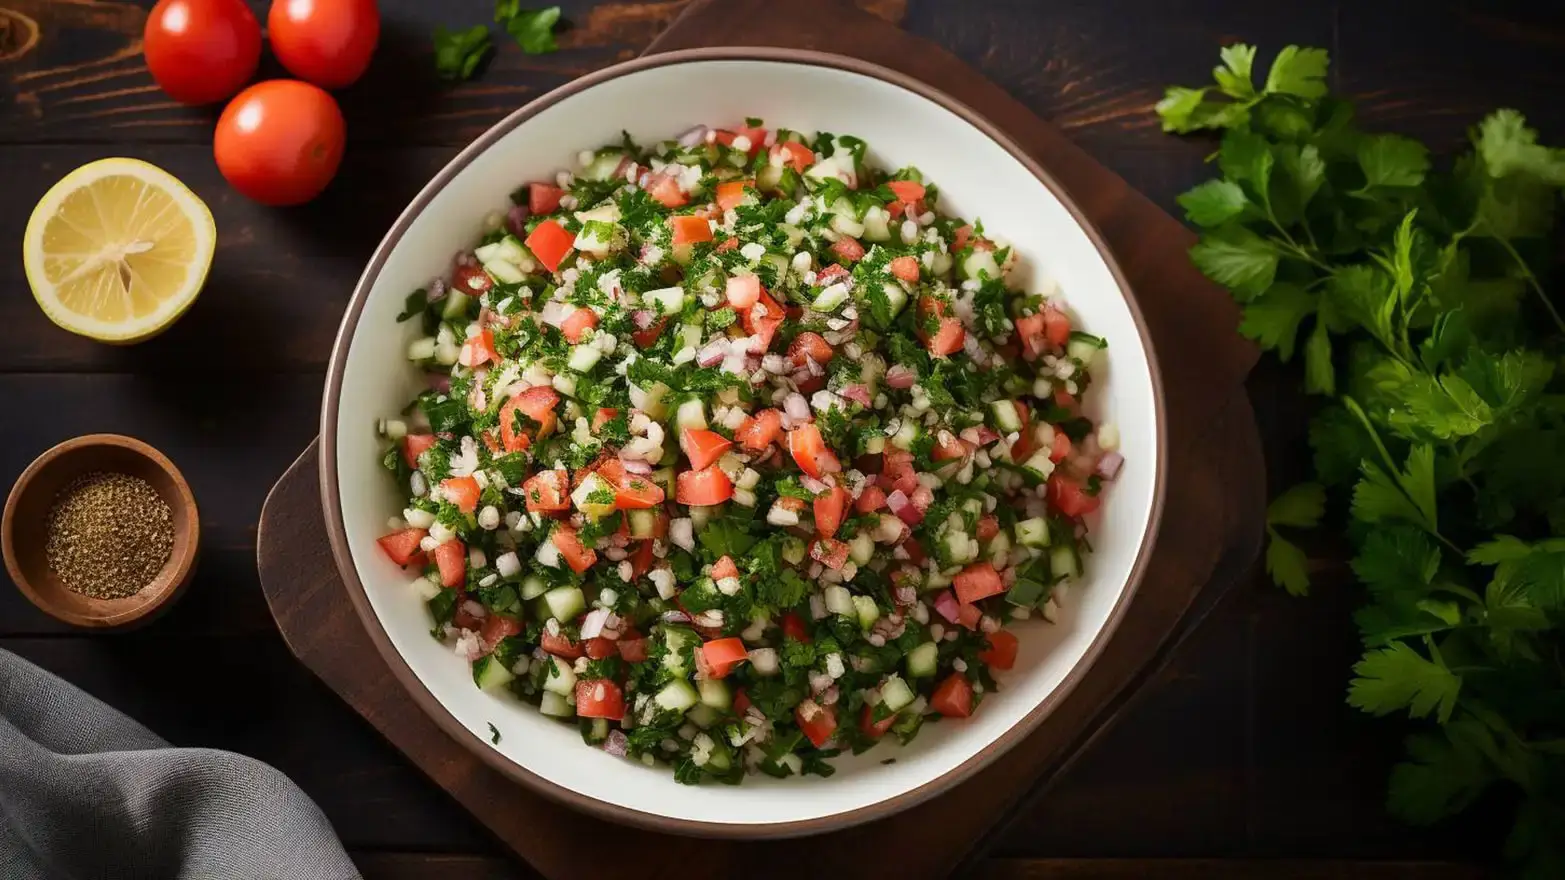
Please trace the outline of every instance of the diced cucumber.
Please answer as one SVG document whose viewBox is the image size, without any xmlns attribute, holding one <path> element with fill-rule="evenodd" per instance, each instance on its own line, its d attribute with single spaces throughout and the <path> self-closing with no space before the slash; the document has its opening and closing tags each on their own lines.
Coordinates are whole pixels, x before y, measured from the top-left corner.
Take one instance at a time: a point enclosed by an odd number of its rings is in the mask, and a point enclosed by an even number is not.
<svg viewBox="0 0 1565 880">
<path fill-rule="evenodd" d="M 507 284 L 517 284 L 522 282 L 526 276 L 519 267 L 504 259 L 493 259 L 482 263 L 485 271 L 499 282 Z"/>
<path fill-rule="evenodd" d="M 923 426 L 914 418 L 904 418 L 898 429 L 889 439 L 891 445 L 902 450 L 910 450 L 914 445 L 923 432 Z"/>
<path fill-rule="evenodd" d="M 706 679 L 697 683 L 701 703 L 714 709 L 726 711 L 732 707 L 732 695 L 727 684 L 721 680 L 715 679 Z"/>
<path fill-rule="evenodd" d="M 776 228 L 785 235 L 789 247 L 796 249 L 806 236 L 806 232 L 799 227 L 784 223 L 780 225 Z"/>
<path fill-rule="evenodd" d="M 1001 273 L 992 251 L 975 249 L 961 262 L 961 273 L 964 278 L 969 279 L 980 280 L 985 277 L 992 279 L 1001 279 Z"/>
<path fill-rule="evenodd" d="M 426 361 L 434 359 L 437 345 L 435 337 L 423 337 L 412 341 L 409 345 L 407 351 L 407 356 L 410 361 Z"/>
<path fill-rule="evenodd" d="M 549 589 L 546 582 L 540 577 L 536 575 L 528 575 L 521 583 L 519 594 L 522 600 L 532 600 L 545 594 Z"/>
<path fill-rule="evenodd" d="M 573 347 L 567 361 L 567 367 L 579 373 L 586 373 L 592 370 L 602 358 L 602 353 L 595 345 L 584 344 Z"/>
<path fill-rule="evenodd" d="M 863 445 L 864 453 L 868 455 L 878 455 L 883 453 L 886 445 L 886 438 L 882 435 L 873 435 L 863 440 Z"/>
<path fill-rule="evenodd" d="M 872 598 L 868 596 L 853 596 L 852 601 L 856 615 L 862 628 L 867 630 L 880 618 L 880 609 Z"/>
<path fill-rule="evenodd" d="M 849 541 L 849 557 L 857 565 L 862 566 L 866 565 L 872 560 L 874 551 L 874 541 L 868 531 L 861 530 Z"/>
<path fill-rule="evenodd" d="M 1003 434 L 1007 434 L 1020 431 L 1022 427 L 1020 416 L 1015 403 L 1010 400 L 1001 399 L 993 402 L 990 407 L 991 420 L 996 430 Z"/>
<path fill-rule="evenodd" d="M 756 188 L 763 192 L 768 192 L 776 189 L 781 180 L 783 167 L 768 164 L 756 174 Z"/>
<path fill-rule="evenodd" d="M 914 693 L 905 681 L 896 675 L 890 675 L 881 686 L 882 704 L 894 712 L 899 711 L 912 703 L 915 698 Z"/>
<path fill-rule="evenodd" d="M 552 668 L 548 670 L 544 678 L 543 687 L 546 691 L 564 696 L 573 693 L 577 679 L 576 675 L 570 663 L 552 655 L 549 660 Z"/>
<path fill-rule="evenodd" d="M 975 518 L 983 517 L 984 512 L 982 500 L 975 497 L 969 497 L 962 502 L 962 509 Z"/>
<path fill-rule="evenodd" d="M 563 623 L 571 621 L 585 610 L 586 604 L 584 596 L 580 588 L 573 586 L 563 586 L 548 591 L 542 596 L 552 616 Z"/>
<path fill-rule="evenodd" d="M 472 667 L 473 678 L 478 687 L 484 690 L 493 691 L 500 689 L 514 679 L 513 673 L 508 669 L 491 654 L 482 657 L 475 661 Z"/>
<path fill-rule="evenodd" d="M 572 244 L 577 250 L 595 257 L 601 258 L 623 246 L 626 241 L 626 234 L 623 228 L 614 223 L 597 220 L 592 220 L 585 223 Z"/>
<path fill-rule="evenodd" d="M 864 228 L 863 240 L 873 242 L 884 242 L 889 240 L 891 236 L 889 225 L 890 217 L 888 212 L 883 208 L 876 206 L 867 209 L 862 222 Z"/>
<path fill-rule="evenodd" d="M 1050 552 L 1050 568 L 1053 575 L 1057 578 L 1073 579 L 1080 577 L 1081 571 L 1079 558 L 1075 548 L 1068 542 L 1054 547 Z"/>
<path fill-rule="evenodd" d="M 987 556 L 990 562 L 997 567 L 1003 567 L 1009 555 L 1012 548 L 1011 538 L 1008 532 L 1001 530 L 992 537 L 987 548 Z"/>
<path fill-rule="evenodd" d="M 442 311 L 442 319 L 453 321 L 464 319 L 468 316 L 471 305 L 474 301 L 474 297 L 457 290 L 449 290 L 445 299 Z"/>
<path fill-rule="evenodd" d="M 576 377 L 562 373 L 554 376 L 551 381 L 551 385 L 555 390 L 568 397 L 575 397 L 578 384 Z"/>
<path fill-rule="evenodd" d="M 838 282 L 828 286 L 817 296 L 812 305 L 813 310 L 824 313 L 834 312 L 848 300 L 848 287 L 846 283 Z"/>
<path fill-rule="evenodd" d="M 1053 472 L 1056 464 L 1050 459 L 1051 449 L 1045 448 L 1035 453 L 1021 466 L 1037 473 L 1041 479 L 1047 479 Z"/>
<path fill-rule="evenodd" d="M 645 509 L 634 509 L 627 511 L 628 527 L 631 539 L 650 539 L 655 537 L 657 525 L 657 515 L 654 511 Z"/>
<path fill-rule="evenodd" d="M 679 403 L 675 419 L 676 427 L 680 432 L 686 430 L 699 430 L 706 429 L 708 425 L 703 401 L 698 398 L 691 398 Z"/>
<path fill-rule="evenodd" d="M 533 258 L 520 241 L 514 235 L 508 235 L 489 246 L 494 248 L 490 257 L 478 255 L 480 262 L 486 262 L 490 259 L 500 259 L 525 271 L 531 271 L 534 264 Z"/>
<path fill-rule="evenodd" d="M 582 169 L 576 176 L 582 178 L 598 181 L 605 181 L 610 179 L 618 168 L 625 157 L 623 153 L 618 151 L 609 151 L 596 156 L 588 163 Z"/>
<path fill-rule="evenodd" d="M 803 540 L 789 535 L 782 543 L 781 552 L 782 558 L 791 564 L 798 565 L 803 561 L 807 554 L 807 547 Z"/>
<path fill-rule="evenodd" d="M 685 300 L 685 293 L 682 287 L 667 287 L 644 292 L 642 298 L 644 303 L 655 308 L 663 315 L 674 315 L 679 313 L 683 308 Z"/>
<path fill-rule="evenodd" d="M 1090 368 L 1100 352 L 1107 347 L 1107 342 L 1101 337 L 1079 332 L 1071 332 L 1066 351 L 1067 356 L 1080 362 L 1086 367 Z"/>
<path fill-rule="evenodd" d="M 905 660 L 908 676 L 915 678 L 925 678 L 934 676 L 937 670 L 938 658 L 938 644 L 932 641 L 919 644 L 906 654 Z"/>
<path fill-rule="evenodd" d="M 726 743 L 722 741 L 720 737 L 713 737 L 714 742 L 712 751 L 707 762 L 707 769 L 716 773 L 723 773 L 732 769 L 732 756 Z"/>
<path fill-rule="evenodd" d="M 900 284 L 890 281 L 886 281 L 882 288 L 888 302 L 890 313 L 892 317 L 898 316 L 908 302 L 908 293 Z"/>
<path fill-rule="evenodd" d="M 583 719 L 585 723 L 583 731 L 584 741 L 590 744 L 598 744 L 606 741 L 609 730 L 607 718 L 594 718 L 589 720 Z"/>
<path fill-rule="evenodd" d="M 710 728 L 721 720 L 721 714 L 714 708 L 703 703 L 698 703 L 686 713 L 686 719 L 703 730 Z"/>
<path fill-rule="evenodd" d="M 823 598 L 826 609 L 831 613 L 843 616 L 853 616 L 856 612 L 853 596 L 847 589 L 839 585 L 829 585 L 823 591 Z"/>
<path fill-rule="evenodd" d="M 1050 537 L 1047 520 L 1041 517 L 1036 517 L 1018 522 L 1015 527 L 1016 541 L 1023 546 L 1035 548 L 1043 548 L 1050 545 Z"/>
<path fill-rule="evenodd" d="M 474 257 L 481 263 L 485 263 L 500 258 L 501 242 L 497 241 L 488 244 L 482 245 L 474 249 Z"/>
<path fill-rule="evenodd" d="M 1047 598 L 1051 591 L 1049 586 L 1037 580 L 1025 577 L 1019 577 L 1005 595 L 1006 601 L 1013 605 L 1031 607 L 1036 606 Z"/>
<path fill-rule="evenodd" d="M 542 693 L 539 709 L 542 714 L 555 717 L 570 717 L 575 715 L 574 707 L 569 704 L 563 695 L 551 692 Z"/>
<path fill-rule="evenodd" d="M 666 627 L 663 632 L 666 651 L 662 661 L 665 669 L 677 676 L 688 675 L 690 665 L 687 655 L 690 649 L 698 643 L 697 635 L 690 630 L 674 627 Z"/>
<path fill-rule="evenodd" d="M 675 470 L 671 467 L 664 467 L 654 471 L 648 476 L 649 480 L 664 489 L 666 497 L 672 497 L 676 495 L 677 487 L 676 483 L 677 477 Z M 653 528 L 656 528 L 655 515 L 652 511 L 638 511 L 654 517 Z"/>
<path fill-rule="evenodd" d="M 698 703 L 699 697 L 697 692 L 687 681 L 677 680 L 670 683 L 660 690 L 653 698 L 655 703 L 664 710 L 682 713 L 690 709 Z"/>
<path fill-rule="evenodd" d="M 762 256 L 760 263 L 772 265 L 777 271 L 777 286 L 781 286 L 791 268 L 789 260 L 785 255 L 769 252 Z"/>
<path fill-rule="evenodd" d="M 703 327 L 699 324 L 685 324 L 680 327 L 681 338 L 683 346 L 694 349 L 698 349 L 702 347 L 703 339 Z"/>
<path fill-rule="evenodd" d="M 958 529 L 947 529 L 940 542 L 937 549 L 937 556 L 943 556 L 943 561 L 953 564 L 964 564 L 976 558 L 979 544 L 964 532 Z"/>
<path fill-rule="evenodd" d="M 697 532 L 703 530 L 711 521 L 716 513 L 722 511 L 722 505 L 713 505 L 709 506 L 689 506 L 689 514 L 693 528 Z"/>
<path fill-rule="evenodd" d="M 593 472 L 588 474 L 571 494 L 571 499 L 575 507 L 590 519 L 596 520 L 613 513 L 616 509 L 615 491 L 608 481 L 597 473 Z"/>
<path fill-rule="evenodd" d="M 651 419 L 660 421 L 666 417 L 668 412 L 668 401 L 671 391 L 667 385 L 661 382 L 655 382 L 643 389 L 633 384 L 630 388 L 630 396 L 632 405 L 643 412 Z"/>
</svg>

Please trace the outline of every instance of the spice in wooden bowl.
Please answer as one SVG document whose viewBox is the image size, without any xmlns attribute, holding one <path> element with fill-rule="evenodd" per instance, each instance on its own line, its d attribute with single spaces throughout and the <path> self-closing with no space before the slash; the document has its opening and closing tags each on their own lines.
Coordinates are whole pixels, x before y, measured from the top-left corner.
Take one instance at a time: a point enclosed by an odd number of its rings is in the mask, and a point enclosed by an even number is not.
<svg viewBox="0 0 1565 880">
<path fill-rule="evenodd" d="M 168 505 L 147 481 L 135 476 L 99 471 L 80 476 L 58 494 L 48 516 L 46 550 L 50 568 L 68 589 L 95 598 L 123 598 L 136 594 L 153 582 L 168 560 L 174 541 L 173 517 Z"/>
</svg>

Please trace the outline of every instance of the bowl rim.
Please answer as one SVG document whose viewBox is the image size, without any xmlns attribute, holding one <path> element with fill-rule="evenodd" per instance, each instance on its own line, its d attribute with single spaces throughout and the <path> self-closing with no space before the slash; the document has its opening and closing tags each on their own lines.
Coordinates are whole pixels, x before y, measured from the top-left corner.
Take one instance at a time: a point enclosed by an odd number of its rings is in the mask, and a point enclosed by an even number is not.
<svg viewBox="0 0 1565 880">
<path fill-rule="evenodd" d="M 167 608 L 181 595 L 191 580 L 199 552 L 200 525 L 199 510 L 190 486 L 180 470 L 166 455 L 146 442 L 130 436 L 111 433 L 95 433 L 75 437 L 59 442 L 36 457 L 17 478 L 8 494 L 0 520 L 0 551 L 8 573 L 18 589 L 38 609 L 63 622 L 77 626 L 101 629 L 121 628 L 148 621 Z M 78 614 L 60 606 L 24 576 L 15 544 L 15 516 L 24 495 L 33 488 L 35 478 L 68 454 L 92 448 L 116 448 L 128 451 L 146 460 L 169 477 L 175 490 L 178 504 L 186 513 L 183 548 L 171 558 L 157 578 L 144 589 L 155 590 L 154 598 L 130 609 L 106 613 Z M 92 598 L 89 607 L 100 608 L 114 600 Z"/>
<path fill-rule="evenodd" d="M 595 71 L 559 86 L 507 115 L 461 150 L 418 193 L 381 240 L 354 289 L 335 340 L 326 375 L 321 415 L 320 494 L 332 554 L 356 613 L 389 670 L 423 712 L 445 732 L 490 767 L 554 801 L 602 819 L 659 832 L 722 839 L 772 839 L 819 834 L 891 816 L 946 791 L 977 773 L 1026 737 L 1071 694 L 1108 645 L 1127 612 L 1149 565 L 1164 510 L 1167 475 L 1167 431 L 1162 378 L 1149 328 L 1123 272 L 1102 236 L 1060 183 L 996 125 L 964 103 L 910 75 L 863 60 L 828 52 L 757 46 L 688 48 L 643 56 Z M 610 803 L 544 779 L 499 752 L 460 722 L 419 678 L 392 643 L 372 606 L 349 550 L 337 478 L 337 419 L 348 352 L 370 293 L 391 252 L 435 196 L 481 154 L 506 135 L 552 105 L 606 82 L 650 69 L 708 61 L 758 61 L 821 67 L 866 76 L 912 92 L 959 116 L 995 142 L 1044 185 L 1067 210 L 1103 260 L 1125 300 L 1147 358 L 1151 381 L 1157 451 L 1152 503 L 1147 524 L 1125 585 L 1104 623 L 1060 684 L 1009 729 L 952 769 L 922 785 L 862 807 L 807 819 L 755 824 L 730 824 L 670 817 Z"/>
</svg>

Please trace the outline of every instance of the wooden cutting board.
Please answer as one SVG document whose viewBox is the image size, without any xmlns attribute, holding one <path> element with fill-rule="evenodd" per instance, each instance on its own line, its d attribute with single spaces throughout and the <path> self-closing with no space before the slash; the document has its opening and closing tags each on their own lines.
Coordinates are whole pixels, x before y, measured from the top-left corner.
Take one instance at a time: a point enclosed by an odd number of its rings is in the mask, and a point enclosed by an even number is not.
<svg viewBox="0 0 1565 880">
<path fill-rule="evenodd" d="M 1253 417 L 1242 384 L 1257 355 L 1234 331 L 1238 313 L 1229 297 L 1194 271 L 1185 255 L 1194 235 L 992 83 L 941 49 L 838 0 L 696 0 L 647 52 L 703 46 L 764 45 L 841 53 L 893 68 L 940 88 L 988 118 L 1052 173 L 1106 238 L 1131 286 L 1161 357 L 1168 418 L 1168 504 L 1148 573 L 1117 634 L 1074 691 L 1029 738 L 975 777 L 933 800 L 883 820 L 801 841 L 736 842 L 699 840 L 622 827 L 563 808 L 495 772 L 425 717 L 384 667 L 346 597 L 327 544 L 318 488 L 318 456 L 313 443 L 278 482 L 263 508 L 258 539 L 259 572 L 270 606 L 289 647 L 301 661 L 520 857 L 548 878 L 798 877 L 802 861 L 811 875 L 941 877 L 963 868 L 997 829 L 1104 730 L 1257 555 L 1263 523 L 1265 478 Z"/>
</svg>

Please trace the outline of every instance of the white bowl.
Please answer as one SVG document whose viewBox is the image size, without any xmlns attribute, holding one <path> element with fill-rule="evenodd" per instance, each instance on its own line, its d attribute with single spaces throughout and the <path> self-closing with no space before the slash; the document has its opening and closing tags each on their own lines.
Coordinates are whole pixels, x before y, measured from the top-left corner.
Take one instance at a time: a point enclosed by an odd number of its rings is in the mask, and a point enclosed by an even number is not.
<svg viewBox="0 0 1565 880">
<path fill-rule="evenodd" d="M 892 71 L 837 56 L 761 49 L 720 49 L 669 53 L 618 65 L 564 86 L 517 111 L 470 145 L 423 190 L 379 246 L 350 303 L 332 358 L 323 411 L 321 473 L 325 513 L 337 562 L 356 607 L 391 670 L 440 726 L 496 768 L 548 795 L 614 820 L 682 833 L 750 837 L 814 833 L 883 816 L 934 795 L 976 771 L 1026 735 L 1070 692 L 1113 633 L 1149 556 L 1164 485 L 1163 412 L 1155 364 L 1142 320 L 1100 238 L 1048 177 L 989 124 L 946 96 Z M 408 586 L 410 578 L 379 553 L 375 540 L 406 499 L 381 468 L 375 420 L 401 409 L 421 385 L 403 354 L 412 329 L 395 321 L 406 293 L 447 270 L 452 255 L 476 239 L 486 214 L 504 209 L 513 187 L 572 165 L 579 150 L 618 140 L 622 129 L 644 142 L 668 138 L 695 124 L 729 124 L 748 116 L 797 130 L 854 134 L 865 139 L 881 166 L 915 165 L 940 186 L 942 208 L 982 220 L 1024 256 L 1016 279 L 1031 289 L 1054 278 L 1085 329 L 1109 338 L 1108 368 L 1095 378 L 1089 414 L 1119 424 L 1126 463 L 1095 521 L 1086 577 L 1072 587 L 1059 625 L 1025 624 L 1018 663 L 973 719 L 928 726 L 909 748 L 886 743 L 861 756 L 838 758 L 836 775 L 778 780 L 758 775 L 737 786 L 676 784 L 667 768 L 650 768 L 585 746 L 574 727 L 558 724 L 518 701 L 477 690 L 466 662 L 429 636 L 428 610 Z M 490 723 L 504 735 L 491 744 Z"/>
</svg>

